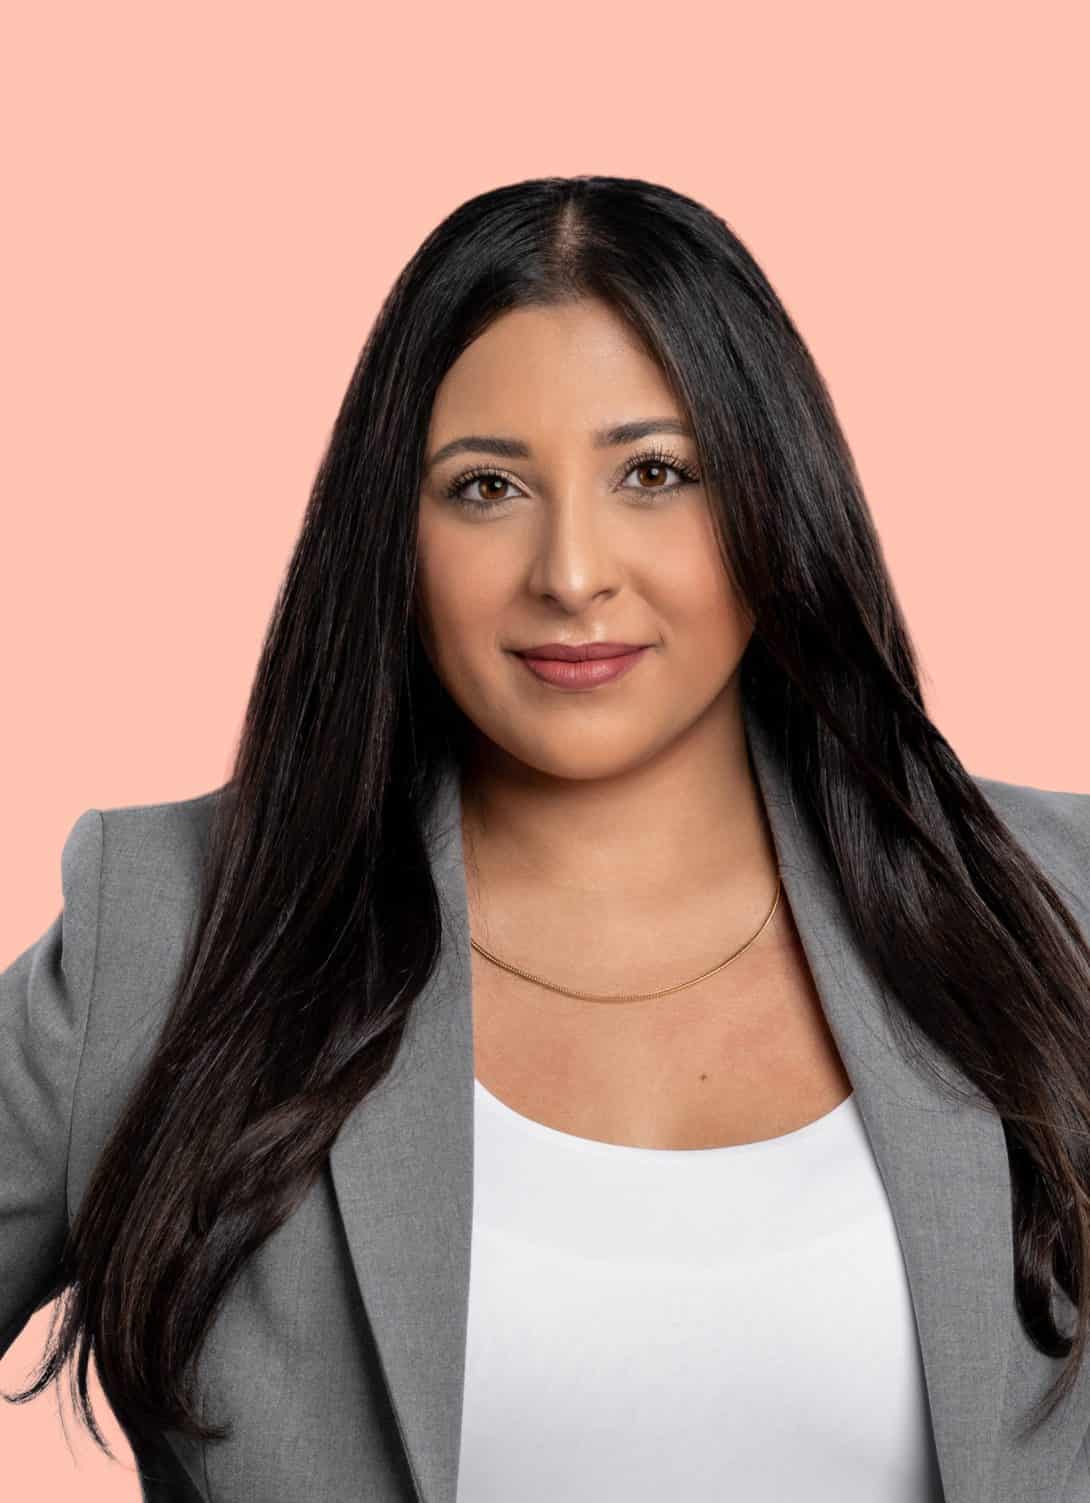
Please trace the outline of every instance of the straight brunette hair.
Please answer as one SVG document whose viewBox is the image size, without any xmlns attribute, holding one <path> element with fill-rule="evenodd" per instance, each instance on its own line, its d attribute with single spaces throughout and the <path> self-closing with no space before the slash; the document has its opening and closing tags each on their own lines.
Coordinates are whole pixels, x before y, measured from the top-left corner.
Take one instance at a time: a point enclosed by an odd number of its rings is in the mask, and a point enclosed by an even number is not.
<svg viewBox="0 0 1090 1503">
<path fill-rule="evenodd" d="M 915 656 L 854 465 L 822 376 L 767 278 L 722 218 L 686 196 L 640 179 L 587 176 L 523 181 L 472 197 L 433 229 L 392 286 L 360 355 L 330 437 L 263 645 L 230 778 L 216 801 L 195 928 L 163 1031 L 100 1156 L 63 1253 L 63 1290 L 38 1380 L 11 1400 L 29 1400 L 74 1362 L 81 1418 L 108 1455 L 86 1392 L 91 1351 L 107 1399 L 130 1437 L 170 1428 L 211 1442 L 231 1429 L 202 1423 L 195 1359 L 221 1299 L 249 1256 L 299 1206 L 347 1116 L 391 1068 L 412 1005 L 438 961 L 442 923 L 423 830 L 441 772 L 462 757 L 469 726 L 436 677 L 420 641 L 416 594 L 416 519 L 431 406 L 438 383 L 464 348 L 507 310 L 594 296 L 622 315 L 662 368 L 692 424 L 723 562 L 756 622 L 740 668 L 742 691 L 781 759 L 794 796 L 812 818 L 856 935 L 899 1004 L 1002 1116 L 1012 1174 L 1017 1311 L 1038 1350 L 1068 1359 L 1039 1425 L 1072 1387 L 1090 1325 L 1090 947 L 1056 890 L 993 809 L 924 710 Z M 1052 1315 L 1053 1279 L 1078 1307 L 1077 1333 L 1065 1337 Z"/>
</svg>

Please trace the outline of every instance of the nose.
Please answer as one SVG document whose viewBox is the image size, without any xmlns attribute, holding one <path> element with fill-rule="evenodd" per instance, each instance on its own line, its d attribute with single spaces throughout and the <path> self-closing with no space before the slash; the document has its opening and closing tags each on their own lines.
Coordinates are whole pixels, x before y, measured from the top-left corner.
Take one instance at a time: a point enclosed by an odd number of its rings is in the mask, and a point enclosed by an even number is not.
<svg viewBox="0 0 1090 1503">
<path fill-rule="evenodd" d="M 533 532 L 533 553 L 528 572 L 528 587 L 539 597 L 561 605 L 569 612 L 578 613 L 591 601 L 612 596 L 620 588 L 621 566 L 615 547 L 611 546 L 608 523 L 604 508 L 596 508 L 592 500 L 575 486 L 540 513 L 540 526 Z"/>
</svg>

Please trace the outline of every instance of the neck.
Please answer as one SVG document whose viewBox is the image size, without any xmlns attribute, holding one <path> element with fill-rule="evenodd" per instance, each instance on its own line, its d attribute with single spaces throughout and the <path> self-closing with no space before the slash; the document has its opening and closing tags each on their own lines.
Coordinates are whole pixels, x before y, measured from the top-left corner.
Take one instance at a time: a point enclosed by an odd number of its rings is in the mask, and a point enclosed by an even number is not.
<svg viewBox="0 0 1090 1503">
<path fill-rule="evenodd" d="M 600 778 L 556 777 L 508 757 L 474 756 L 462 782 L 463 838 L 467 870 L 476 880 L 485 874 L 489 891 L 532 896 L 575 911 L 592 902 L 598 915 L 640 912 L 660 917 L 693 899 L 711 897 L 726 902 L 771 899 L 777 872 L 776 854 L 739 715 L 724 720 L 715 733 L 696 736 L 637 766 Z"/>
</svg>

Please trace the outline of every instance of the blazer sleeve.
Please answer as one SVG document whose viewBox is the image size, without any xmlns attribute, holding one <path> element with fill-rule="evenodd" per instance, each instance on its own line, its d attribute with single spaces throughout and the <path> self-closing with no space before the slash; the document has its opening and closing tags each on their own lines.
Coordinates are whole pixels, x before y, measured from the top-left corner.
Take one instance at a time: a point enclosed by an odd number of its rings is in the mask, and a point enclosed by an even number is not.
<svg viewBox="0 0 1090 1503">
<path fill-rule="evenodd" d="M 104 833 L 101 811 L 92 808 L 80 815 L 66 837 L 61 856 L 63 909 L 47 930 L 0 974 L 0 1356 L 8 1349 L 33 1314 L 63 1291 L 58 1268 L 68 1225 L 67 1176 L 73 1099 L 93 989 L 97 951 Z"/>
</svg>

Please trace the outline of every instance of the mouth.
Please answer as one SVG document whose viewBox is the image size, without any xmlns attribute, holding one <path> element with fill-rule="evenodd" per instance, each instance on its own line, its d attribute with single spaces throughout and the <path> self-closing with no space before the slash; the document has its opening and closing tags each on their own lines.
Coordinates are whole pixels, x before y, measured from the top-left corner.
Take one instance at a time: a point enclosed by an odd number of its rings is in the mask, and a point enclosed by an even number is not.
<svg viewBox="0 0 1090 1503">
<path fill-rule="evenodd" d="M 552 642 L 534 645 L 524 649 L 512 649 L 516 654 L 542 659 L 573 661 L 619 656 L 649 644 L 622 642 L 595 642 L 590 640 L 580 643 Z"/>
<path fill-rule="evenodd" d="M 649 647 L 626 644 L 595 644 L 599 650 L 592 656 L 585 649 L 567 649 L 562 657 L 557 648 L 541 649 L 514 653 L 537 679 L 557 687 L 581 689 L 594 688 L 627 674 L 647 653 Z M 603 654 L 601 647 L 608 649 Z"/>
</svg>

